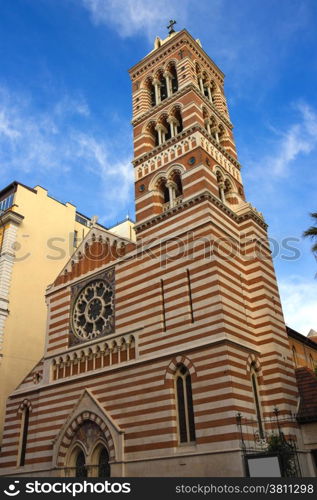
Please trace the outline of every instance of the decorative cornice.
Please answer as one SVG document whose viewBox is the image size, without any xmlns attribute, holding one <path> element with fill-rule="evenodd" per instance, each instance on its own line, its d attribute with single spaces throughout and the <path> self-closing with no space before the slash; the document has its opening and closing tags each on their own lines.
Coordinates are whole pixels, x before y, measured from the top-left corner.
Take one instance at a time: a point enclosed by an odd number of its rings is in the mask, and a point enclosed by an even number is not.
<svg viewBox="0 0 317 500">
<path fill-rule="evenodd" d="M 172 216 L 192 206 L 207 200 L 210 201 L 239 224 L 245 220 L 252 219 L 266 230 L 268 226 L 265 222 L 255 211 L 251 206 L 249 211 L 242 215 L 238 215 L 218 198 L 208 191 L 206 191 L 186 200 L 181 203 L 151 218 L 135 226 L 136 233 L 138 234 L 144 230 L 149 228 L 164 220 L 168 219 Z"/>
<path fill-rule="evenodd" d="M 172 44 L 168 41 L 159 48 L 154 51 L 152 51 L 148 54 L 139 62 L 129 69 L 129 73 L 133 79 L 148 70 L 152 66 L 167 56 L 171 52 L 177 48 L 182 43 L 188 43 L 195 54 L 201 58 L 206 58 L 205 63 L 213 74 L 223 83 L 224 74 L 220 69 L 190 34 L 186 29 L 184 29 L 171 38 Z"/>
<path fill-rule="evenodd" d="M 16 212 L 11 211 L 13 210 L 9 210 L 0 215 L 0 225 L 3 225 L 11 222 L 16 224 L 20 225 L 24 218 L 25 217 Z"/>
<path fill-rule="evenodd" d="M 208 105 L 212 112 L 214 112 L 220 120 L 221 119 L 232 131 L 233 126 L 229 119 L 219 111 L 201 91 L 194 83 L 190 82 L 170 96 L 154 106 L 131 121 L 131 125 L 135 126 L 139 124 L 143 121 L 148 118 L 153 114 L 155 114 L 171 103 L 175 100 L 184 95 L 190 90 L 194 91 L 199 97 L 203 99 L 204 103 Z"/>
<path fill-rule="evenodd" d="M 135 167 L 157 155 L 158 153 L 162 152 L 167 148 L 196 131 L 200 132 L 234 165 L 241 171 L 242 166 L 237 160 L 210 135 L 207 130 L 203 128 L 200 124 L 195 124 L 185 129 L 174 137 L 166 141 L 162 144 L 154 148 L 150 151 L 143 154 L 131 161 L 134 167 Z"/>
</svg>

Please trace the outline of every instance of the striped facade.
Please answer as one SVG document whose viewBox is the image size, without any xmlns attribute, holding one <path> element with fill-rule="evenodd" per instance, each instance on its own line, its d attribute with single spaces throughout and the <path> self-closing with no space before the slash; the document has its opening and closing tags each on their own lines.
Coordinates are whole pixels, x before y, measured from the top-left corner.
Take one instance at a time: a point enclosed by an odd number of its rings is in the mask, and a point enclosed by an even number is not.
<svg viewBox="0 0 317 500">
<path fill-rule="evenodd" d="M 236 417 L 238 412 L 257 422 L 260 411 L 265 431 L 270 432 L 268 420 L 277 406 L 282 417 L 296 412 L 298 393 L 264 219 L 244 198 L 243 187 L 223 87 L 223 74 L 185 30 L 171 36 L 132 69 L 136 217 L 136 243 L 111 235 L 105 230 L 93 228 L 63 271 L 47 290 L 48 317 L 44 357 L 8 400 L 0 466 L 3 474 L 44 476 L 75 475 L 73 449 L 80 440 L 80 431 L 88 421 L 97 442 L 107 448 L 112 476 L 243 476 L 245 472 Z M 84 342 L 70 343 L 75 302 L 74 290 L 102 279 L 105 272 L 114 276 L 115 328 L 107 334 Z M 161 66 L 163 72 L 171 59 L 175 65 L 179 89 L 153 106 L 147 82 Z M 147 123 L 158 123 L 162 114 L 166 117 L 176 104 L 181 113 L 182 129 L 155 147 Z M 192 396 L 193 423 L 187 413 L 187 431 L 190 424 L 194 429 L 189 439 L 181 439 L 182 425 L 180 403 L 176 374 L 181 367 L 186 381 L 185 402 L 189 405 Z M 24 465 L 20 466 L 22 425 L 21 414 L 27 406 L 29 416 Z M 97 475 L 94 460 L 94 443 L 87 442 L 85 450 L 91 463 L 90 475 Z M 286 435 L 299 436 L 297 426 L 292 421 L 284 430 Z M 251 375 L 256 374 L 260 408 L 258 412 Z M 202 80 L 212 98 L 208 100 L 198 79 L 205 71 L 207 76 Z M 216 132 L 205 126 L 212 115 L 218 128 Z M 302 465 L 305 471 L 306 455 L 302 453 Z"/>
</svg>

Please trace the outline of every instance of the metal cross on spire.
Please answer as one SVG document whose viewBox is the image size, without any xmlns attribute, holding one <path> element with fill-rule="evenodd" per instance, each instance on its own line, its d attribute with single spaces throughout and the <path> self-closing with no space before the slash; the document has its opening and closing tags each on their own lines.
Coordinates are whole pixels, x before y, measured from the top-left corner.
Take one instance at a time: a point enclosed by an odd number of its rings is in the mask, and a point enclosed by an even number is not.
<svg viewBox="0 0 317 500">
<path fill-rule="evenodd" d="M 168 31 L 169 29 L 169 34 L 171 34 L 175 32 L 174 27 L 174 26 L 176 23 L 176 21 L 174 20 L 170 20 L 170 24 L 167 27 Z"/>
</svg>

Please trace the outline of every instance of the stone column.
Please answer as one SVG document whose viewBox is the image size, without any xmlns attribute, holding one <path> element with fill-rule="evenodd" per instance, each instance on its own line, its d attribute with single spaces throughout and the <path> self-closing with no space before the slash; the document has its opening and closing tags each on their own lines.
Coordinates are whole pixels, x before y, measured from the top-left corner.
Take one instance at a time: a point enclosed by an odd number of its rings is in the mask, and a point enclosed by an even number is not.
<svg viewBox="0 0 317 500">
<path fill-rule="evenodd" d="M 204 93 L 203 82 L 203 80 L 201 76 L 200 75 L 198 76 L 200 89 L 202 93 Z"/>
<path fill-rule="evenodd" d="M 219 184 L 220 196 L 222 202 L 225 203 L 224 187 L 224 182 L 220 182 Z"/>
<path fill-rule="evenodd" d="M 155 100 L 156 104 L 159 104 L 161 102 L 160 87 L 160 81 L 158 79 L 154 79 L 153 82 L 154 87 L 155 91 Z"/>
<path fill-rule="evenodd" d="M 175 196 L 175 183 L 171 181 L 168 181 L 166 185 L 169 191 L 170 204 L 170 208 L 172 208 L 174 206 Z"/>
<path fill-rule="evenodd" d="M 159 145 L 160 145 L 165 141 L 165 137 L 167 133 L 167 129 L 160 123 L 158 123 L 155 128 L 155 129 L 158 133 L 158 135 Z"/>
<path fill-rule="evenodd" d="M 167 93 L 167 97 L 170 97 L 172 94 L 172 76 L 170 72 L 169 71 L 165 71 L 163 76 L 165 77 L 166 81 Z"/>
<path fill-rule="evenodd" d="M 179 126 L 179 122 L 174 116 L 170 116 L 167 118 L 167 122 L 170 124 L 171 136 L 171 137 L 175 137 L 173 136 L 177 135 L 177 127 Z"/>
<path fill-rule="evenodd" d="M 158 123 L 155 127 L 156 132 L 157 130 L 158 136 L 158 145 L 161 145 L 162 143 L 162 130 L 160 125 Z"/>
</svg>

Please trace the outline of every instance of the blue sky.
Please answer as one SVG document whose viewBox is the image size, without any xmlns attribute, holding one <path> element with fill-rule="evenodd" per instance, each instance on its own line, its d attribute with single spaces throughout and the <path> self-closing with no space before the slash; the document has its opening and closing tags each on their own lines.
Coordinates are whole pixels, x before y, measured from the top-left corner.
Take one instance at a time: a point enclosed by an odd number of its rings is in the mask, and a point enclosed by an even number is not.
<svg viewBox="0 0 317 500">
<path fill-rule="evenodd" d="M 88 215 L 99 214 L 100 221 L 109 226 L 124 218 L 128 212 L 133 217 L 133 190 L 130 81 L 127 70 L 152 49 L 155 36 L 165 37 L 167 21 L 172 18 L 177 20 L 177 29 L 187 28 L 195 38 L 200 38 L 204 49 L 226 74 L 225 86 L 248 200 L 263 213 L 269 225 L 269 235 L 281 246 L 286 238 L 297 238 L 298 258 L 289 260 L 293 252 L 280 250 L 274 259 L 287 324 L 306 334 L 311 327 L 317 330 L 317 283 L 314 278 L 317 268 L 316 262 L 310 251 L 310 242 L 302 239 L 301 234 L 310 224 L 309 213 L 317 210 L 316 201 L 317 170 L 316 165 L 317 141 L 317 2 L 313 0 L 208 0 L 193 2 L 187 0 L 162 1 L 145 0 L 0 0 L 0 185 L 5 186 L 14 179 L 32 186 L 40 184 L 59 200 L 73 202 L 80 211 Z"/>
</svg>

